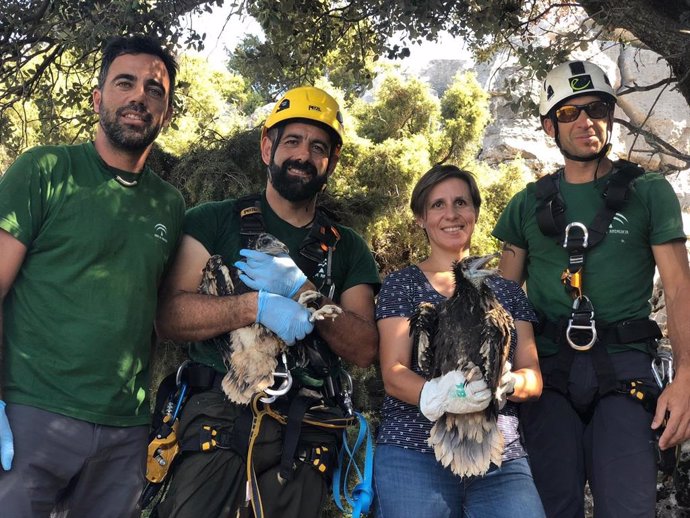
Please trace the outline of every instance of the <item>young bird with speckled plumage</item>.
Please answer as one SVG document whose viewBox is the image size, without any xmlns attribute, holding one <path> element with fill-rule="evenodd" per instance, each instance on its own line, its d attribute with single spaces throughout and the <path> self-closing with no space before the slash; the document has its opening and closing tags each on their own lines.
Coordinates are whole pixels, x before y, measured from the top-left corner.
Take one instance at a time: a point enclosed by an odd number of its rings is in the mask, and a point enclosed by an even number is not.
<svg viewBox="0 0 690 518">
<path fill-rule="evenodd" d="M 278 358 L 287 346 L 277 335 L 261 324 L 255 323 L 250 325 L 213 338 L 208 341 L 217 347 L 228 370 L 222 381 L 222 390 L 232 402 L 239 404 L 249 404 L 253 395 L 263 391 L 275 384 L 273 374 L 278 364 Z M 213 255 L 208 261 L 203 271 L 203 277 L 198 289 L 199 293 L 220 296 L 237 295 L 251 291 L 240 279 L 236 268 L 228 269 L 220 255 Z M 306 306 L 312 314 L 310 320 L 322 320 L 326 318 L 335 318 L 343 311 L 336 305 L 326 305 L 316 310 L 308 305 L 321 299 L 321 294 L 314 291 L 306 291 L 300 295 L 298 302 Z M 263 233 L 256 238 L 254 249 L 272 255 L 288 254 L 287 247 L 271 234 Z"/>
<path fill-rule="evenodd" d="M 497 426 L 498 411 L 507 396 L 500 391 L 501 376 L 506 363 L 513 324 L 512 318 L 499 302 L 484 281 L 496 271 L 481 269 L 494 255 L 481 257 L 471 256 L 453 264 L 455 290 L 451 297 L 436 305 L 423 302 L 410 320 L 411 333 L 418 349 L 418 362 L 427 379 L 435 378 L 456 370 L 462 371 L 467 384 L 483 378 L 492 393 L 491 403 L 484 410 L 463 414 L 444 413 L 434 424 L 429 440 L 438 461 L 458 475 L 465 477 L 485 474 L 492 463 L 501 466 L 504 440 Z"/>
</svg>

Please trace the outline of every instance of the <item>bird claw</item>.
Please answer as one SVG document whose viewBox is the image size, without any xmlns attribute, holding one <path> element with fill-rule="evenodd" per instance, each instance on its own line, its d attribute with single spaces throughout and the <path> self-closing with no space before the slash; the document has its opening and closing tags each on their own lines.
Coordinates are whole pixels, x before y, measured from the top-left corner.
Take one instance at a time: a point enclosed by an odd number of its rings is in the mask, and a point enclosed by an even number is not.
<svg viewBox="0 0 690 518">
<path fill-rule="evenodd" d="M 330 304 L 317 309 L 315 308 L 309 307 L 309 303 L 320 301 L 323 297 L 323 295 L 317 291 L 311 290 L 307 290 L 300 294 L 297 301 L 304 306 L 310 311 L 311 315 L 309 319 L 312 322 L 323 320 L 327 318 L 334 319 L 344 311 L 336 305 Z"/>
<path fill-rule="evenodd" d="M 312 311 L 311 315 L 309 319 L 312 322 L 319 320 L 325 320 L 326 318 L 335 319 L 338 315 L 342 314 L 343 310 L 339 307 L 335 305 L 326 305 L 316 310 L 309 310 Z"/>
</svg>

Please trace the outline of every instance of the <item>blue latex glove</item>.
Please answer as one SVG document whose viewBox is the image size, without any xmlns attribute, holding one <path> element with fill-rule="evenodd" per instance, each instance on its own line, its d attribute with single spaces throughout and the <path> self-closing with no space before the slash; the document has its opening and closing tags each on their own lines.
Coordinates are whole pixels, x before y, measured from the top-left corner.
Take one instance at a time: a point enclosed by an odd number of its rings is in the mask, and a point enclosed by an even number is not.
<svg viewBox="0 0 690 518">
<path fill-rule="evenodd" d="M 0 399 L 0 463 L 5 471 L 10 471 L 14 453 L 13 437 L 5 410 L 6 403 Z"/>
<path fill-rule="evenodd" d="M 260 323 L 275 333 L 288 345 L 292 345 L 298 340 L 302 339 L 313 330 L 314 325 L 310 320 L 311 313 L 302 305 L 289 298 L 264 291 L 259 291 L 256 322 Z"/>
<path fill-rule="evenodd" d="M 292 298 L 304 284 L 307 278 L 290 257 L 286 254 L 275 256 L 253 250 L 243 249 L 239 252 L 247 261 L 238 261 L 233 265 L 242 272 L 239 277 L 250 288 L 257 291 L 264 290 L 285 297 Z"/>
</svg>

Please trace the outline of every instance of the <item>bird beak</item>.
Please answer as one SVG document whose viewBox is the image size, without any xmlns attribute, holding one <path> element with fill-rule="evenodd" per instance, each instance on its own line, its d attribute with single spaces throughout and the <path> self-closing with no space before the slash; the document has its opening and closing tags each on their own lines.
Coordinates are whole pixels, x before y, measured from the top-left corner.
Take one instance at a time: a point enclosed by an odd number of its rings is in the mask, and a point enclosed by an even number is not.
<svg viewBox="0 0 690 518">
<path fill-rule="evenodd" d="M 492 254 L 487 255 L 476 258 L 469 266 L 469 271 L 476 271 L 480 270 L 493 259 L 500 257 L 500 253 L 497 252 Z"/>
</svg>

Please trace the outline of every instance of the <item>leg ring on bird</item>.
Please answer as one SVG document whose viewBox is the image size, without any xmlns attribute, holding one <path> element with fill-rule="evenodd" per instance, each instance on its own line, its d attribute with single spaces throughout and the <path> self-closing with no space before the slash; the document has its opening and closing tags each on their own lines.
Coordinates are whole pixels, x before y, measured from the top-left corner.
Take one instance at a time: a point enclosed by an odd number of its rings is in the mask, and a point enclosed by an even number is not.
<svg viewBox="0 0 690 518">
<path fill-rule="evenodd" d="M 455 395 L 460 398 L 462 398 L 466 397 L 466 393 L 464 384 L 460 383 L 456 385 L 456 390 Z"/>
</svg>

